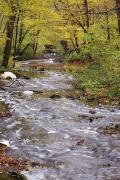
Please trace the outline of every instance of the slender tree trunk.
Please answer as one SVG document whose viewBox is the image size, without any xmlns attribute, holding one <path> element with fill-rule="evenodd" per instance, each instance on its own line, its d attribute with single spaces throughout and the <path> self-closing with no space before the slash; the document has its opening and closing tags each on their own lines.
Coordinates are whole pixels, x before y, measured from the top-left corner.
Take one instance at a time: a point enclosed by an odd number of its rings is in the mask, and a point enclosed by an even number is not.
<svg viewBox="0 0 120 180">
<path fill-rule="evenodd" d="M 120 36 L 120 0 L 115 0 L 116 2 L 116 10 L 118 22 L 118 32 Z"/>
<path fill-rule="evenodd" d="M 36 57 L 38 46 L 38 42 L 36 42 L 34 49 L 34 54 L 33 52 L 35 58 L 35 55 Z"/>
<path fill-rule="evenodd" d="M 72 37 L 70 37 L 70 39 L 72 43 L 72 45 L 76 53 L 77 53 L 77 50 Z"/>
<path fill-rule="evenodd" d="M 31 44 L 29 42 L 20 53 L 20 56 L 22 56 L 27 49 Z"/>
<path fill-rule="evenodd" d="M 4 14 L 1 14 L 0 17 L 0 29 L 2 27 L 4 18 Z"/>
<path fill-rule="evenodd" d="M 86 19 L 86 25 L 88 29 L 90 24 L 89 21 L 89 11 L 88 4 L 88 0 L 84 0 L 83 4 L 84 2 L 84 8 Z"/>
<path fill-rule="evenodd" d="M 111 38 L 110 30 L 109 19 L 109 15 L 107 11 L 106 15 L 106 19 L 107 31 L 107 41 L 110 42 Z"/>
<path fill-rule="evenodd" d="M 16 56 L 17 54 L 16 55 L 17 49 L 18 40 L 19 30 L 19 24 L 20 16 L 20 12 L 18 12 L 18 14 L 16 18 L 15 27 L 15 34 L 14 39 L 15 37 L 14 42 L 13 50 L 14 49 L 13 55 Z"/>
<path fill-rule="evenodd" d="M 78 49 L 76 46 L 75 38 L 74 40 L 73 37 L 70 37 L 70 39 L 72 43 L 73 48 L 76 53 L 79 54 L 80 50 L 79 52 Z M 72 49 L 71 53 L 73 51 Z"/>
<path fill-rule="evenodd" d="M 2 66 L 7 67 L 8 65 L 8 63 L 10 56 L 12 44 L 13 35 L 14 25 L 16 17 L 16 15 L 12 15 L 10 16 L 9 16 L 6 27 L 7 29 L 6 30 L 6 34 L 7 38 L 6 43 L 4 49 L 3 55 L 3 59 Z"/>
<path fill-rule="evenodd" d="M 65 55 L 66 54 L 67 54 L 69 50 L 68 46 L 68 42 L 65 40 L 61 40 L 60 43 L 63 49 Z"/>
<path fill-rule="evenodd" d="M 74 36 L 76 48 L 78 55 L 80 53 L 80 49 L 78 41 L 78 36 L 77 38 L 76 31 L 74 35 Z"/>
<path fill-rule="evenodd" d="M 35 57 L 37 52 L 38 46 L 38 40 L 40 32 L 38 29 L 36 33 L 33 33 L 33 56 Z"/>
</svg>

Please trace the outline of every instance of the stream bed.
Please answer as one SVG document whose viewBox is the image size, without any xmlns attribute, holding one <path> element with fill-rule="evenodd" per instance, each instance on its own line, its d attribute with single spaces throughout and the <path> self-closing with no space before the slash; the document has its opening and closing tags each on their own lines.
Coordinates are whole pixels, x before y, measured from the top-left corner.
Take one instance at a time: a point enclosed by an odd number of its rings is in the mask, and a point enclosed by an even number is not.
<svg viewBox="0 0 120 180">
<path fill-rule="evenodd" d="M 120 107 L 96 107 L 94 108 L 84 104 L 76 99 L 72 98 L 72 96 L 75 92 L 73 85 L 75 79 L 63 71 L 46 71 L 44 72 L 37 72 L 37 76 L 27 80 L 23 79 L 19 79 L 19 83 L 17 82 L 14 84 L 4 92 L 0 90 L 0 101 L 4 101 L 9 106 L 12 116 L 7 118 L 0 118 L 0 139 L 4 139 L 9 141 L 12 150 L 11 152 L 11 156 L 27 158 L 34 162 L 42 164 L 43 165 L 34 168 L 27 172 L 27 171 L 21 172 L 30 180 L 120 180 L 120 113 Z M 110 127 L 109 126 L 117 128 L 117 132 L 109 133 L 106 127 Z M 30 96 L 26 95 L 22 92 L 30 90 L 34 93 Z M 21 70 L 27 70 L 27 67 Z M 31 60 L 28 64 L 32 62 Z M 49 63 L 49 61 L 45 63 Z"/>
</svg>

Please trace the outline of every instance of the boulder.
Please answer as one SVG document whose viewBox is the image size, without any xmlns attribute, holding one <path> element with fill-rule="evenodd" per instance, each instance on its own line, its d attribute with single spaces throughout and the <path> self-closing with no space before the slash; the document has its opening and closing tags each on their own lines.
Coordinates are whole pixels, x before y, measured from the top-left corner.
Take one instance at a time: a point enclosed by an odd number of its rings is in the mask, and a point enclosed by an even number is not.
<svg viewBox="0 0 120 180">
<path fill-rule="evenodd" d="M 15 80 L 16 79 L 16 75 L 11 72 L 3 72 L 5 73 L 1 74 L 1 78 L 4 79 L 10 79 Z"/>
</svg>

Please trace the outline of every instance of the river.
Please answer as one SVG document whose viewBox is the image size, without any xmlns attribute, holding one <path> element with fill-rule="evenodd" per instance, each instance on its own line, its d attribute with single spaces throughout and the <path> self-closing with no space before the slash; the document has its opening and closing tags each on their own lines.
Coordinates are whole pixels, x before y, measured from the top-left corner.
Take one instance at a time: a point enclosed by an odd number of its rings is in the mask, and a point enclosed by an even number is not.
<svg viewBox="0 0 120 180">
<path fill-rule="evenodd" d="M 63 71 L 50 71 L 46 70 L 45 72 L 35 72 L 38 74 L 32 78 L 27 80 L 23 79 L 19 79 L 20 84 L 17 82 L 8 88 L 6 92 L 0 91 L 0 100 L 5 102 L 10 108 L 13 117 L 5 118 L 1 118 L 0 123 L 0 138 L 8 140 L 12 150 L 11 155 L 17 157 L 18 156 L 29 159 L 32 161 L 44 164 L 44 166 L 39 166 L 34 168 L 27 172 L 27 171 L 21 172 L 30 180 L 116 180 L 120 179 L 120 133 L 114 133 L 110 134 L 104 132 L 104 128 L 111 125 L 120 124 L 120 109 L 111 107 L 91 107 L 70 96 L 75 91 L 73 86 L 74 78 Z M 33 95 L 29 96 L 22 93 L 27 90 L 33 91 Z M 28 70 L 26 66 L 24 67 L 26 63 L 22 61 L 22 70 Z M 27 64 L 32 63 L 32 61 L 28 61 Z M 45 63 L 53 63 L 48 61 Z"/>
</svg>

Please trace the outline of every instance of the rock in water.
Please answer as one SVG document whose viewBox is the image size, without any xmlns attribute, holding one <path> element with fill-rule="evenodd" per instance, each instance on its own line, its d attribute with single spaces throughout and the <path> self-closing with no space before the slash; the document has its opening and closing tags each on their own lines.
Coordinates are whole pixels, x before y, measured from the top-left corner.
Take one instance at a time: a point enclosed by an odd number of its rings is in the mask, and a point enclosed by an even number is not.
<svg viewBox="0 0 120 180">
<path fill-rule="evenodd" d="M 60 99 L 62 97 L 60 95 L 54 94 L 52 95 L 48 98 L 55 99 Z"/>
<path fill-rule="evenodd" d="M 90 110 L 89 113 L 92 114 L 96 114 L 96 111 L 94 110 Z"/>
<path fill-rule="evenodd" d="M 28 91 L 23 91 L 23 95 L 28 96 L 32 96 L 33 95 L 33 91 L 27 90 Z"/>
<path fill-rule="evenodd" d="M 49 62 L 52 63 L 54 62 L 54 59 L 53 58 L 49 58 Z"/>
<path fill-rule="evenodd" d="M 15 80 L 16 79 L 16 75 L 11 72 L 3 72 L 5 73 L 1 74 L 1 78 L 6 79 L 11 78 L 9 79 Z"/>
<path fill-rule="evenodd" d="M 10 147 L 10 144 L 8 140 L 0 140 L 0 144 L 3 145 L 8 146 L 6 147 Z"/>
<path fill-rule="evenodd" d="M 2 171 L 4 172 L 0 172 L 0 180 L 27 180 L 27 178 L 23 175 L 16 172 L 17 173 L 8 172 Z"/>
</svg>

